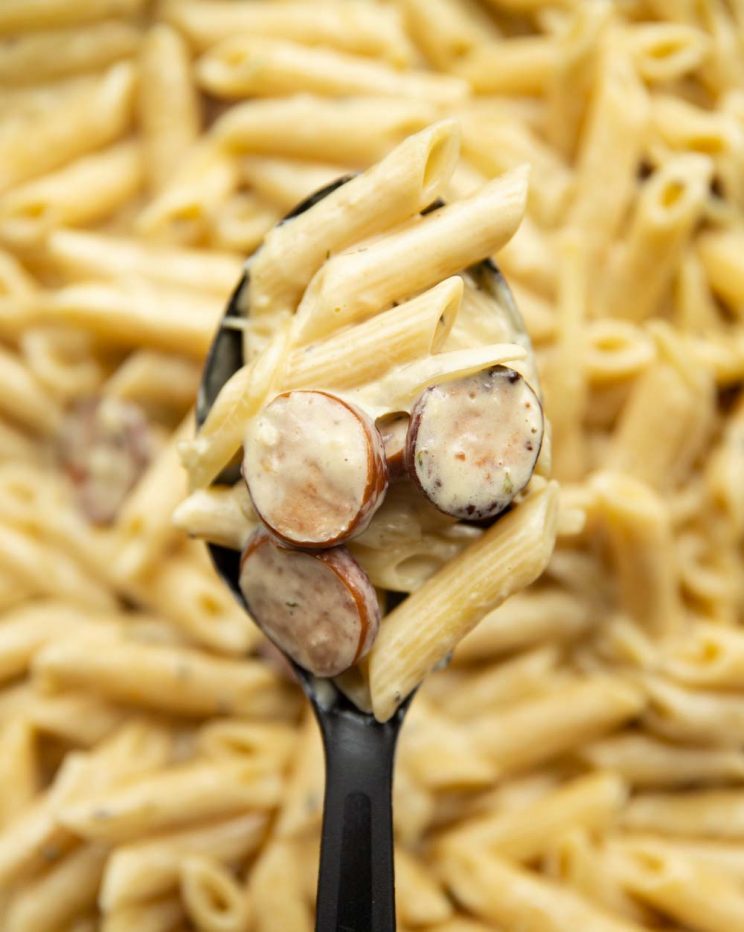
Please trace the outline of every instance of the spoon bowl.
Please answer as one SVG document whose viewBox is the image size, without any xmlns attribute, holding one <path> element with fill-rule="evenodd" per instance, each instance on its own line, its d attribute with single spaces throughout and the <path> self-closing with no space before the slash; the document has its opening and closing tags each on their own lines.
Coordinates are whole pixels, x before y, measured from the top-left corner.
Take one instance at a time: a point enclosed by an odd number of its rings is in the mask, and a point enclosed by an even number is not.
<svg viewBox="0 0 744 932">
<path fill-rule="evenodd" d="M 392 811 L 392 780 L 395 749 L 400 729 L 414 694 L 407 697 L 390 720 L 381 724 L 373 716 L 358 709 L 330 680 L 319 679 L 286 657 L 311 704 L 322 734 L 326 768 L 326 780 L 316 912 L 316 931 L 327 932 L 393 932 L 395 924 Z M 243 333 L 231 322 L 243 320 L 249 311 L 244 300 L 250 271 L 246 268 L 229 302 L 207 358 L 196 403 L 196 426 L 201 427 L 225 382 L 243 365 Z M 470 268 L 480 287 L 488 290 L 509 318 L 515 332 L 528 344 L 524 325 L 504 277 L 490 259 Z M 240 553 L 211 543 L 207 546 L 217 571 L 242 606 L 249 611 L 239 586 Z M 354 176 L 344 176 L 302 201 L 282 222 L 305 212 Z M 230 465 L 220 476 L 218 481 L 231 484 L 241 479 L 238 468 Z M 428 211 L 442 205 L 438 201 Z"/>
</svg>

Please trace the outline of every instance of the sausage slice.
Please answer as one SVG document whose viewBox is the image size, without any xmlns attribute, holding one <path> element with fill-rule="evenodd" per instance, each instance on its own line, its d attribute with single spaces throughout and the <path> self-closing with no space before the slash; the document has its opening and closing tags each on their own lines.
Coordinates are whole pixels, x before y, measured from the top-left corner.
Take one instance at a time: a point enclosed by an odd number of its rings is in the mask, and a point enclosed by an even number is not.
<svg viewBox="0 0 744 932">
<path fill-rule="evenodd" d="M 370 649 L 378 630 L 380 611 L 375 590 L 365 573 L 343 546 L 317 552 L 302 552 L 276 543 L 264 529 L 258 529 L 250 539 L 241 558 L 240 587 L 252 615 L 267 636 L 299 665 L 313 674 L 324 677 L 335 676 L 352 666 Z"/>
<path fill-rule="evenodd" d="M 383 441 L 388 474 L 391 481 L 401 478 L 405 473 L 405 451 L 407 434 L 410 418 L 405 412 L 391 414 L 381 418 L 377 422 L 377 426 Z"/>
<path fill-rule="evenodd" d="M 105 525 L 113 522 L 123 501 L 134 486 L 152 458 L 154 447 L 152 432 L 143 411 L 133 403 L 113 397 L 101 397 L 82 400 L 68 414 L 62 426 L 58 449 L 62 466 L 71 480 L 79 506 L 89 521 L 94 524 Z"/>
<path fill-rule="evenodd" d="M 529 481 L 534 470 L 543 437 L 543 415 L 539 399 L 521 375 L 508 367 L 496 366 L 471 376 L 429 387 L 418 398 L 413 408 L 406 443 L 406 465 L 410 475 L 433 504 L 444 513 L 466 520 L 480 520 L 492 518 L 504 510 Z"/>
<path fill-rule="evenodd" d="M 333 395 L 319 391 L 291 391 L 278 396 L 258 414 L 248 430 L 244 445 L 243 473 L 256 511 L 264 523 L 279 539 L 295 546 L 314 549 L 333 546 L 364 530 L 382 501 L 388 482 L 383 441 L 373 422 L 360 410 Z"/>
</svg>

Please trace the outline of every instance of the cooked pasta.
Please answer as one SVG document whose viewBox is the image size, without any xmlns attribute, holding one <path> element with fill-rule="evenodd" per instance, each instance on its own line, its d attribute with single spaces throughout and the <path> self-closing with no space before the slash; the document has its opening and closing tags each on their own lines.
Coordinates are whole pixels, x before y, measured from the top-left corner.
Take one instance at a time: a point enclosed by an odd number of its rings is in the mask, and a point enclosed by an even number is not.
<svg viewBox="0 0 744 932">
<path fill-rule="evenodd" d="M 201 539 L 266 556 L 267 525 L 301 555 L 345 551 L 337 569 L 366 584 L 368 621 L 379 608 L 379 630 L 366 656 L 335 677 L 339 691 L 382 720 L 422 681 L 401 733 L 394 787 L 398 927 L 403 932 L 641 932 L 733 932 L 744 925 L 744 400 L 744 8 L 739 0 L 323 0 L 1 0 L 0 5 L 0 928 L 9 932 L 277 932 L 312 932 L 324 779 L 322 736 L 281 656 L 213 570 Z M 247 428 L 266 431 L 275 396 L 315 392 L 350 429 L 346 458 L 368 463 L 373 507 L 311 551 L 262 486 L 233 481 Z M 415 461 L 437 441 L 423 398 L 451 399 L 461 383 L 485 393 L 484 370 L 514 373 L 523 401 L 545 405 L 545 441 L 519 469 L 529 480 L 502 516 L 462 517 Z M 238 320 L 246 357 L 196 434 L 192 419 L 202 368 L 222 313 L 245 271 Z M 342 178 L 350 179 L 293 221 L 279 221 L 306 197 Z M 489 256 L 505 274 L 512 297 L 475 264 Z M 383 456 L 389 487 L 374 486 Z"/>
</svg>

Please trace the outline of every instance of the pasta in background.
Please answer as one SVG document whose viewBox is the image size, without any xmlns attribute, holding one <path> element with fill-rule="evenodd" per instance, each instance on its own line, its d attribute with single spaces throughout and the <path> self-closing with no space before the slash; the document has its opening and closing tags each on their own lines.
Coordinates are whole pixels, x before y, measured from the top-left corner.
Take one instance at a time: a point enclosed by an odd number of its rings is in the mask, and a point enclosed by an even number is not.
<svg viewBox="0 0 744 932">
<path fill-rule="evenodd" d="M 192 408 L 204 355 L 245 259 L 292 206 L 327 182 L 379 162 L 405 138 L 439 121 L 457 121 L 463 148 L 442 197 L 456 206 L 531 166 L 526 216 L 512 242 L 496 252 L 532 338 L 552 433 L 554 489 L 539 466 L 531 501 L 493 527 L 525 517 L 514 542 L 532 554 L 531 513 L 548 513 L 558 544 L 541 579 L 506 600 L 466 636 L 447 667 L 428 676 L 402 733 L 395 787 L 399 927 L 402 932 L 732 930 L 744 927 L 744 491 L 744 271 L 744 13 L 737 2 L 528 0 L 5 0 L 0 5 L 0 927 L 8 932 L 169 930 L 310 932 L 324 779 L 320 737 L 296 687 L 266 640 L 217 579 L 203 549 L 178 527 L 213 533 L 217 515 L 221 543 L 240 548 L 256 519 L 246 493 L 208 485 L 241 445 L 235 419 L 263 397 L 279 364 L 287 386 L 329 371 L 348 388 L 368 380 L 369 362 L 338 333 L 313 354 L 287 354 L 288 326 L 248 325 L 267 362 L 231 383 L 208 450 L 192 439 Z M 379 356 L 392 332 L 403 363 L 426 352 L 470 352 L 472 332 L 481 345 L 511 341 L 484 328 L 476 291 L 451 268 L 428 282 L 426 226 L 419 223 L 417 287 L 399 317 L 360 323 Z M 433 570 L 449 566 L 455 588 L 459 555 L 478 535 L 389 495 L 384 524 L 353 545 L 376 585 L 412 593 Z M 354 304 L 354 281 L 368 277 L 375 304 L 391 296 L 373 275 L 380 256 L 399 277 L 406 264 L 374 241 L 368 254 L 332 257 L 300 317 L 308 341 L 325 334 L 330 305 L 361 321 L 370 309 Z M 285 314 L 326 258 L 322 236 L 292 240 L 289 226 L 269 234 L 253 288 L 255 305 Z M 368 664 L 380 696 L 400 671 L 413 682 L 429 665 L 425 623 L 447 632 L 446 604 L 432 619 L 415 618 L 415 594 L 384 634 L 392 652 L 405 631 L 395 667 Z M 478 585 L 496 590 L 508 583 L 497 535 Z M 431 199 L 400 204 L 404 177 L 389 202 L 409 218 Z M 455 304 L 468 325 L 433 324 Z M 192 494 L 175 455 L 185 438 Z M 346 247 L 331 215 L 322 234 Z M 380 232 L 361 224 L 356 239 Z"/>
</svg>

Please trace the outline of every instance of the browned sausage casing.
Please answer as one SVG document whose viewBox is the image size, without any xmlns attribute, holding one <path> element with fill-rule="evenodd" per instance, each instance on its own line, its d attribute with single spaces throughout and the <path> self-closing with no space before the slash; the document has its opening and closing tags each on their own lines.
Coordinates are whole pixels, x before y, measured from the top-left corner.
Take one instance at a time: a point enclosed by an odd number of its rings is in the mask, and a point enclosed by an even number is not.
<svg viewBox="0 0 744 932">
<path fill-rule="evenodd" d="M 377 426 L 383 441 L 388 473 L 391 482 L 405 475 L 405 452 L 407 433 L 410 419 L 407 413 L 397 413 L 383 417 L 377 421 Z"/>
<path fill-rule="evenodd" d="M 406 465 L 410 475 L 433 504 L 444 513 L 466 520 L 489 519 L 499 514 L 528 483 L 534 470 L 543 437 L 543 416 L 540 402 L 534 391 L 516 371 L 503 366 L 496 366 L 471 376 L 429 387 L 419 397 L 412 411 L 406 446 Z"/>
<path fill-rule="evenodd" d="M 358 661 L 371 647 L 378 630 L 380 611 L 374 588 L 365 573 L 343 546 L 317 552 L 305 552 L 289 548 L 275 542 L 264 529 L 259 529 L 251 537 L 241 558 L 240 587 L 253 617 L 269 638 L 299 665 L 315 675 L 326 677 L 338 675 Z"/>
<path fill-rule="evenodd" d="M 382 501 L 388 482 L 382 438 L 374 424 L 363 412 L 335 396 L 319 391 L 292 391 L 279 395 L 256 416 L 247 433 L 244 445 L 243 472 L 255 510 L 267 527 L 280 539 L 295 546 L 312 549 L 334 546 L 363 531 Z"/>
</svg>

